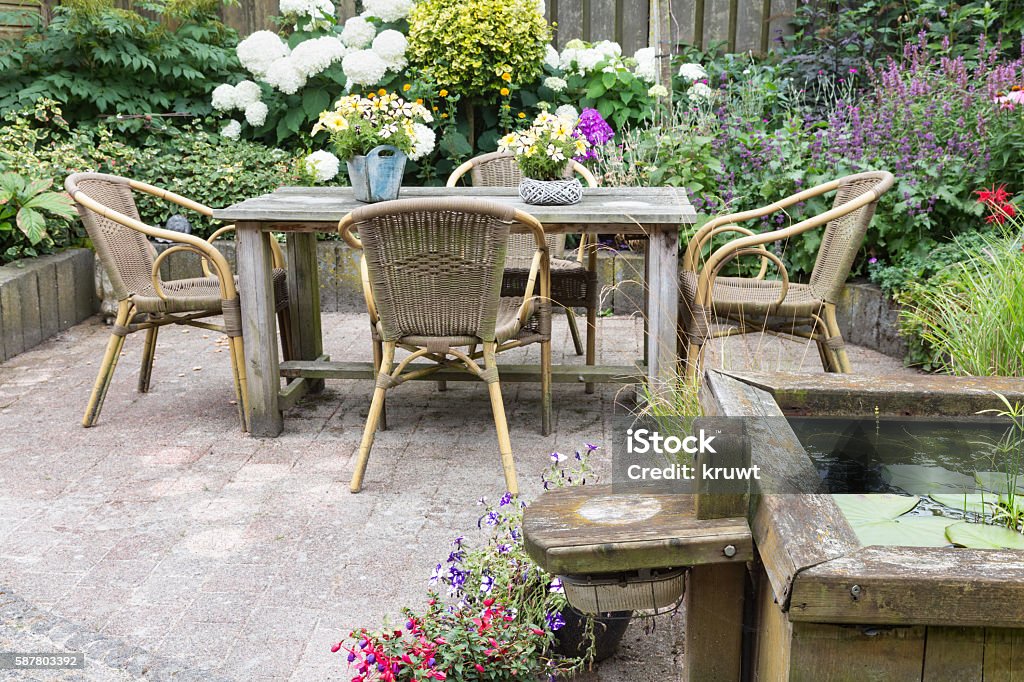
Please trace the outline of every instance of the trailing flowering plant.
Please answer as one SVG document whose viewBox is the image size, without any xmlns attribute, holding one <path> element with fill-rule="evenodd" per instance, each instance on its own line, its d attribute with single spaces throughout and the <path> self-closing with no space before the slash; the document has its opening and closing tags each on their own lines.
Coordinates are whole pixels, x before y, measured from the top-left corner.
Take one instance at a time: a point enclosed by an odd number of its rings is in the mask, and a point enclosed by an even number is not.
<svg viewBox="0 0 1024 682">
<path fill-rule="evenodd" d="M 581 658 L 563 658 L 552 653 L 557 631 L 565 625 L 563 614 L 569 608 L 560 581 L 538 567 L 525 552 L 522 534 L 522 515 L 526 504 L 506 492 L 495 505 L 479 500 L 484 509 L 477 526 L 490 532 L 487 544 L 472 548 L 461 535 L 453 541 L 448 558 L 436 564 L 430 583 L 428 607 L 422 614 L 404 608 L 404 629 L 386 628 L 376 631 L 358 629 L 333 647 L 333 652 L 343 652 L 351 668 L 357 672 L 352 682 L 429 680 L 490 681 L 531 680 L 545 674 L 550 680 L 582 669 L 593 657 L 593 647 Z M 552 452 L 550 469 L 542 476 L 545 488 L 582 485 L 591 474 L 589 459 L 596 446 L 588 445 L 572 457 Z"/>
<path fill-rule="evenodd" d="M 395 146 L 414 160 L 430 152 L 434 145 L 434 132 L 423 123 L 433 122 L 433 116 L 423 105 L 406 101 L 395 93 L 388 93 L 383 90 L 365 97 L 350 95 L 342 97 L 336 104 L 334 109 L 322 112 L 312 130 L 313 136 L 326 129 L 339 158 L 345 159 L 367 154 L 375 147 L 386 144 Z"/>
<path fill-rule="evenodd" d="M 589 147 L 588 140 L 576 131 L 576 121 L 546 112 L 541 112 L 534 120 L 532 125 L 524 131 L 510 133 L 499 140 L 498 151 L 513 153 L 524 176 L 537 180 L 556 180 L 564 178 L 567 166 L 573 157 L 584 154 Z"/>
</svg>

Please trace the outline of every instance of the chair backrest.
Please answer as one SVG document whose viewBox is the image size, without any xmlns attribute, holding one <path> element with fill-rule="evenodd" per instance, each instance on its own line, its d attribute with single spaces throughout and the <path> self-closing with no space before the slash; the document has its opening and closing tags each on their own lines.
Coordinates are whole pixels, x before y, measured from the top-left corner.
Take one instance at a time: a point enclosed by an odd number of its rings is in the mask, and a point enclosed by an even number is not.
<svg viewBox="0 0 1024 682">
<path fill-rule="evenodd" d="M 513 154 L 505 152 L 491 152 L 470 159 L 469 175 L 474 187 L 518 187 L 523 177 Z M 536 244 L 531 234 L 511 234 L 509 241 L 507 267 L 527 269 L 534 254 Z M 597 182 L 593 174 L 578 162 L 572 161 L 566 167 L 566 178 L 571 178 L 579 174 L 589 187 L 597 187 Z M 553 256 L 561 256 L 565 246 L 565 233 L 546 237 L 549 253 Z M 448 184 L 450 186 L 464 174 L 458 169 L 449 177 Z"/>
<path fill-rule="evenodd" d="M 151 277 L 154 255 L 153 247 L 143 233 L 101 215 L 76 202 L 76 207 L 98 256 L 107 273 L 116 298 L 122 300 L 134 294 L 152 288 Z M 135 220 L 140 219 L 128 178 L 100 173 L 76 173 L 66 179 L 65 188 L 72 197 L 81 192 L 101 205 Z"/>
<path fill-rule="evenodd" d="M 459 199 L 410 199 L 384 202 L 359 208 L 352 215 L 353 227 L 362 242 L 367 270 L 384 338 L 389 341 L 410 336 L 443 337 L 473 336 L 489 342 L 494 340 L 501 285 L 510 227 L 514 220 L 514 208 L 489 201 L 463 198 Z"/>
<path fill-rule="evenodd" d="M 892 186 L 894 178 L 889 172 L 873 171 L 847 176 L 839 180 L 839 185 L 832 209 L 839 208 L 867 192 L 876 191 L 876 200 L 844 214 L 828 222 L 825 229 L 810 279 L 812 290 L 822 299 L 831 302 L 836 302 L 849 274 L 877 207 L 877 199 Z"/>
</svg>

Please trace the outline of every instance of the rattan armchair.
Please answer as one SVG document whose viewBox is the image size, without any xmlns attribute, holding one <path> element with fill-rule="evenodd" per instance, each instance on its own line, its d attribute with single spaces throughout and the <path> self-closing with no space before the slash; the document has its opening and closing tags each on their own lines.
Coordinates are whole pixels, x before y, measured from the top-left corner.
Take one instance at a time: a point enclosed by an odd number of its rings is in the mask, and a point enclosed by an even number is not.
<svg viewBox="0 0 1024 682">
<path fill-rule="evenodd" d="M 461 368 L 487 383 L 507 489 L 515 495 L 518 489 L 495 356 L 500 351 L 530 343 L 541 343 L 542 415 L 544 434 L 550 432 L 551 406 L 550 289 L 548 253 L 542 225 L 531 216 L 498 203 L 469 199 L 417 199 L 383 202 L 358 209 L 339 222 L 340 236 L 352 247 L 363 251 L 361 267 L 373 341 L 377 380 L 350 487 L 352 492 L 359 492 L 388 390 L 412 378 L 426 377 L 442 368 Z M 527 284 L 517 298 L 500 296 L 510 228 L 515 222 L 531 231 L 535 246 Z M 395 364 L 395 352 L 400 348 L 411 352 Z M 433 362 L 425 367 L 409 364 L 421 358 Z"/>
<path fill-rule="evenodd" d="M 565 310 L 576 355 L 585 355 L 573 308 L 585 308 L 587 321 L 586 365 L 594 365 L 596 352 L 596 323 L 599 301 L 599 292 L 596 269 L 596 235 L 582 234 L 575 258 L 571 259 L 557 257 L 564 252 L 566 234 L 547 236 L 549 252 L 551 256 L 551 280 L 552 302 Z M 448 178 L 447 187 L 455 187 L 468 172 L 473 186 L 518 187 L 522 177 L 514 156 L 508 153 L 494 152 L 475 157 L 462 164 Z M 503 278 L 503 295 L 513 295 L 522 291 L 529 273 L 529 266 L 533 253 L 533 242 L 529 235 L 511 235 L 509 245 L 509 251 Z M 599 181 L 587 168 L 572 160 L 567 170 L 567 175 L 579 175 L 588 187 L 596 187 Z M 587 383 L 586 393 L 593 393 L 594 384 Z"/>
<path fill-rule="evenodd" d="M 181 196 L 144 183 L 118 176 L 96 173 L 76 173 L 66 179 L 65 188 L 76 203 L 77 209 L 118 300 L 117 315 L 82 424 L 88 428 L 97 422 L 127 334 L 146 330 L 138 390 L 144 393 L 149 391 L 158 332 L 161 327 L 171 324 L 186 325 L 221 332 L 228 336 L 239 417 L 243 430 L 247 430 L 248 409 L 239 299 L 235 279 L 225 256 L 211 243 L 234 227 L 223 226 L 208 239 L 150 226 L 141 222 L 132 191 L 144 192 L 206 216 L 212 215 L 212 209 Z M 274 267 L 274 290 L 285 357 L 290 357 L 290 328 L 284 259 L 278 245 L 271 239 Z M 200 255 L 203 277 L 165 281 L 160 274 L 161 263 L 172 254 L 185 251 Z M 162 239 L 174 243 L 157 255 L 149 237 Z M 212 324 L 202 319 L 223 314 L 223 325 Z"/>
<path fill-rule="evenodd" d="M 765 333 L 803 337 L 816 342 L 823 368 L 828 372 L 851 373 L 852 369 L 836 319 L 836 303 L 873 216 L 879 197 L 891 187 L 895 178 L 889 172 L 863 172 L 816 186 L 762 208 L 723 216 L 706 223 L 690 240 L 682 262 L 680 309 L 680 348 L 686 375 L 691 380 L 700 373 L 704 346 L 709 339 L 748 333 Z M 824 225 L 825 230 L 808 284 L 792 283 L 780 257 L 765 247 L 777 241 L 786 240 Z M 774 214 L 809 199 L 836 191 L 832 209 L 779 230 L 756 234 L 739 223 Z M 735 259 L 752 256 L 762 259 L 757 277 L 718 277 L 723 267 Z M 704 250 L 715 236 L 732 232 L 741 235 L 705 256 Z M 765 279 L 770 264 L 778 269 L 779 279 Z"/>
</svg>

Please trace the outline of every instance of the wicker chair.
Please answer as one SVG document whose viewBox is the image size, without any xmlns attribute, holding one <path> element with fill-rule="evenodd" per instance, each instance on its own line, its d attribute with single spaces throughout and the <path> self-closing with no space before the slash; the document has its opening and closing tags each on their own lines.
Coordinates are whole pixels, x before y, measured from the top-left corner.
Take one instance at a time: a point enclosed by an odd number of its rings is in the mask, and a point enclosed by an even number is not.
<svg viewBox="0 0 1024 682">
<path fill-rule="evenodd" d="M 747 333 L 785 334 L 810 339 L 816 342 L 823 367 L 827 372 L 851 373 L 852 369 L 836 319 L 836 302 L 874 214 L 878 200 L 893 184 L 893 174 L 881 171 L 855 174 L 811 188 L 763 208 L 719 217 L 705 224 L 690 241 L 684 256 L 681 277 L 681 296 L 679 313 L 681 354 L 686 364 L 686 376 L 692 380 L 700 371 L 704 346 L 708 339 Z M 787 270 L 778 256 L 765 248 L 767 244 L 793 237 L 821 226 L 826 227 L 808 284 L 790 283 Z M 742 222 L 776 213 L 796 204 L 833 191 L 836 195 L 832 209 L 786 228 L 758 235 L 740 226 Z M 716 276 L 728 262 L 747 255 L 761 258 L 760 272 L 753 278 Z M 731 232 L 743 235 L 714 250 L 705 260 L 703 250 L 715 236 Z M 770 262 L 779 269 L 780 280 L 764 279 Z M 728 324 L 724 329 L 714 329 L 715 324 Z"/>
<path fill-rule="evenodd" d="M 585 307 L 587 319 L 586 365 L 594 365 L 596 352 L 596 323 L 599 301 L 599 292 L 596 269 L 596 248 L 588 248 L 595 236 L 582 234 L 575 260 L 556 257 L 564 251 L 566 234 L 548 235 L 548 249 L 551 256 L 551 282 L 553 303 L 565 309 L 576 354 L 583 356 L 584 352 L 573 308 Z M 517 187 L 522 177 L 513 154 L 494 152 L 473 158 L 459 166 L 448 178 L 447 187 L 454 187 L 468 172 L 474 186 Z M 503 296 L 522 291 L 529 273 L 529 266 L 533 253 L 533 242 L 529 235 L 511 235 L 509 245 L 509 251 L 503 278 Z M 596 187 L 599 181 L 587 168 L 572 160 L 567 171 L 567 175 L 579 175 L 589 187 Z M 593 393 L 594 383 L 587 383 L 586 393 Z"/>
<path fill-rule="evenodd" d="M 118 302 L 117 316 L 83 420 L 83 425 L 90 428 L 97 421 L 126 337 L 130 333 L 145 330 L 146 334 L 138 386 L 140 392 L 148 393 L 159 327 L 171 324 L 187 325 L 222 332 L 228 336 L 239 416 L 243 430 L 247 430 L 248 406 L 239 301 L 235 279 L 225 258 L 211 243 L 233 227 L 221 227 L 207 241 L 195 236 L 150 226 L 141 222 L 132 191 L 144 192 L 206 216 L 213 214 L 211 208 L 151 185 L 117 176 L 97 173 L 76 173 L 66 179 L 65 188 L 73 199 L 95 249 L 108 275 Z M 284 261 L 280 249 L 274 240 L 270 240 L 274 264 L 273 280 L 284 356 L 290 358 L 290 327 Z M 204 277 L 166 281 L 160 277 L 160 266 L 169 255 L 182 251 L 189 251 L 200 255 Z M 174 243 L 158 255 L 147 237 L 160 238 Z M 209 324 L 201 319 L 223 314 L 224 325 Z"/>
<path fill-rule="evenodd" d="M 542 226 L 532 216 L 499 204 L 473 199 L 416 199 L 385 202 L 359 208 L 339 223 L 340 236 L 354 248 L 363 250 L 361 266 L 374 346 L 377 381 L 350 488 L 352 492 L 359 492 L 374 438 L 384 408 L 386 391 L 409 379 L 427 376 L 442 368 L 461 368 L 487 382 L 507 488 L 515 495 L 518 489 L 495 356 L 501 350 L 536 342 L 541 344 L 543 432 L 550 432 L 551 351 L 548 253 Z M 519 223 L 531 231 L 536 245 L 527 283 L 518 298 L 500 297 L 502 275 L 511 224 Z M 393 368 L 396 348 L 412 351 Z M 431 366 L 410 368 L 411 361 L 421 358 L 433 361 Z M 475 360 L 483 358 L 482 368 Z"/>
</svg>

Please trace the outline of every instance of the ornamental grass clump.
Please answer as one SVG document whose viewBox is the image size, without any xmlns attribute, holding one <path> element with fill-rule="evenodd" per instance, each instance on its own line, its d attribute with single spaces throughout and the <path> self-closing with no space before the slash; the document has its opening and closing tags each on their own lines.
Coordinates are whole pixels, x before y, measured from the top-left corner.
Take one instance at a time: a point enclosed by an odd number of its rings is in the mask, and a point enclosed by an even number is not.
<svg viewBox="0 0 1024 682">
<path fill-rule="evenodd" d="M 365 155 L 378 145 L 393 145 L 415 161 L 430 152 L 434 145 L 434 132 L 424 124 L 433 122 L 433 116 L 423 105 L 406 101 L 395 93 L 381 92 L 365 97 L 354 95 L 345 96 L 338 100 L 334 109 L 322 112 L 312 130 L 314 136 L 323 130 L 327 130 L 338 157 L 344 159 Z"/>
<path fill-rule="evenodd" d="M 447 559 L 436 564 L 430 582 L 427 606 L 422 612 L 404 608 L 401 626 L 372 630 L 361 628 L 351 631 L 346 639 L 334 645 L 332 650 L 345 656 L 354 682 L 430 680 L 509 682 L 566 677 L 584 668 L 594 657 L 593 621 L 585 623 L 586 640 L 583 657 L 565 658 L 554 653 L 557 633 L 564 625 L 568 604 L 560 581 L 537 566 L 524 550 L 522 520 L 526 503 L 506 492 L 495 505 L 479 499 L 483 512 L 477 525 L 488 534 L 486 543 L 475 547 L 462 536 L 453 540 Z M 573 456 L 552 452 L 550 466 L 542 477 L 545 489 L 584 484 L 592 474 L 589 458 L 597 448 L 589 444 Z"/>
<path fill-rule="evenodd" d="M 531 126 L 523 131 L 510 133 L 499 140 L 498 151 L 513 153 L 524 176 L 536 180 L 547 181 L 564 179 L 568 165 L 573 157 L 585 154 L 590 145 L 585 137 L 576 130 L 576 122 L 564 117 L 542 112 L 534 120 Z"/>
</svg>

